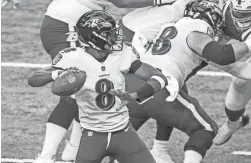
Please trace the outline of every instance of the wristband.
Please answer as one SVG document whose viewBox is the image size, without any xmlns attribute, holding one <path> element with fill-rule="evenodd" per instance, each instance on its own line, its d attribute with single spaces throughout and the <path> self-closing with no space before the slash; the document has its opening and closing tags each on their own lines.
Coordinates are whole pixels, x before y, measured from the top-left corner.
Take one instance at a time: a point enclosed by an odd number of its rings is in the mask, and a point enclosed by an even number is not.
<svg viewBox="0 0 251 163">
<path fill-rule="evenodd" d="M 154 95 L 154 90 L 152 86 L 150 84 L 146 83 L 137 91 L 138 97 L 139 98 L 135 100 L 140 103 L 145 100 L 149 98 Z"/>
<path fill-rule="evenodd" d="M 52 71 L 51 75 L 53 80 L 57 80 L 56 79 L 59 75 L 58 74 L 59 70 L 55 70 L 53 71 Z"/>
<path fill-rule="evenodd" d="M 158 76 L 153 76 L 150 78 L 157 80 L 161 86 L 161 89 L 165 87 L 166 86 L 166 82 L 164 81 L 165 80 Z"/>
<path fill-rule="evenodd" d="M 251 52 L 251 39 L 246 39 L 248 40 L 244 41 L 248 47 L 249 51 L 250 54 Z"/>
</svg>

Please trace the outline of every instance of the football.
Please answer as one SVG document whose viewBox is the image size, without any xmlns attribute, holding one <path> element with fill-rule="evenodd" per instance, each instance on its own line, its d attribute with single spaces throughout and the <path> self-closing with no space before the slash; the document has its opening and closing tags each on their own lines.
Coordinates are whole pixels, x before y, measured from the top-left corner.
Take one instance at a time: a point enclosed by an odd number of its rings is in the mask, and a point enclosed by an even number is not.
<svg viewBox="0 0 251 163">
<path fill-rule="evenodd" d="M 74 72 L 75 71 L 71 71 L 67 70 L 69 71 L 65 71 L 59 75 L 59 77 L 53 82 L 51 90 L 53 94 L 60 96 L 69 96 L 74 94 L 78 92 L 83 86 L 86 80 L 86 72 L 82 71 Z"/>
</svg>

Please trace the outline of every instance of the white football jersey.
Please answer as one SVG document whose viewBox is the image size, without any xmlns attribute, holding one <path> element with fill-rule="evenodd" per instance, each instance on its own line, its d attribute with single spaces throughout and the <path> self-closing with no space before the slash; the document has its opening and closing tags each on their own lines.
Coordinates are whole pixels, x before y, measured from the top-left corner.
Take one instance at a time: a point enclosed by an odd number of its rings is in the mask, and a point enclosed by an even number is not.
<svg viewBox="0 0 251 163">
<path fill-rule="evenodd" d="M 64 53 L 64 52 L 60 54 L 55 58 L 53 63 L 55 67 L 66 68 L 72 67 L 76 67 L 86 72 L 87 76 L 86 81 L 83 87 L 76 95 L 77 102 L 79 107 L 79 114 L 81 126 L 84 128 L 100 132 L 110 132 L 117 131 L 122 129 L 126 126 L 129 121 L 128 109 L 125 105 L 121 110 L 117 111 L 121 104 L 121 102 L 119 98 L 108 92 L 112 89 L 118 89 L 125 90 L 125 81 L 124 74 L 128 72 L 133 62 L 138 59 L 136 55 L 131 52 L 131 48 L 125 47 L 123 51 L 111 53 L 103 63 L 99 62 L 82 48 L 77 48 Z"/>
<path fill-rule="evenodd" d="M 158 7 L 148 7 L 136 9 L 133 11 L 125 15 L 122 20 L 124 26 L 134 32 L 139 32 L 145 36 L 148 40 L 152 40 L 157 34 L 160 30 L 163 25 L 170 22 L 178 19 L 182 17 L 184 12 L 185 6 L 188 2 L 188 0 L 178 0 L 171 5 L 165 5 Z"/>
<path fill-rule="evenodd" d="M 187 77 L 192 71 L 195 68 L 201 64 L 202 60 L 193 50 L 191 50 L 187 44 L 187 37 L 191 32 L 196 31 L 211 34 L 213 33 L 213 31 L 209 24 L 202 20 L 184 17 L 173 23 L 169 23 L 163 26 L 161 31 L 158 34 L 154 40 L 154 44 L 145 54 L 140 56 L 142 61 L 162 70 L 164 75 L 166 71 L 178 80 L 180 88 L 183 86 L 184 82 Z"/>
<path fill-rule="evenodd" d="M 53 0 L 48 7 L 45 15 L 47 15 L 53 18 L 75 26 L 75 25 L 80 17 L 85 13 L 92 10 L 102 10 L 107 6 L 111 4 L 108 0 Z"/>
</svg>

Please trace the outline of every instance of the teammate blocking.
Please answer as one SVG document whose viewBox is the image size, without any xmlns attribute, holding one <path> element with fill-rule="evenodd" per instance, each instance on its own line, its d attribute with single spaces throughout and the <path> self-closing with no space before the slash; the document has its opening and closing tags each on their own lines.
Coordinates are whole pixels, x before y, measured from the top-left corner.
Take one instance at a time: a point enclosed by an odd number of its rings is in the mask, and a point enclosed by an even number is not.
<svg viewBox="0 0 251 163">
<path fill-rule="evenodd" d="M 185 18 L 182 18 L 174 22 L 165 25 L 153 41 L 145 39 L 150 37 L 148 36 L 143 36 L 136 33 L 144 30 L 144 34 L 147 35 L 147 29 L 144 29 L 144 25 L 137 26 L 137 18 L 142 19 L 135 15 L 135 11 L 134 14 L 128 14 L 125 18 L 130 21 L 126 22 L 122 20 L 124 26 L 130 29 L 136 29 L 132 44 L 137 51 L 142 52 L 141 57 L 142 60 L 162 70 L 163 75 L 166 72 L 174 76 L 178 84 L 178 88 L 182 87 L 189 74 L 201 64 L 204 59 L 209 63 L 225 66 L 233 63 L 250 52 L 251 48 L 250 40 L 234 44 L 222 45 L 216 42 L 219 37 L 222 33 L 223 22 L 222 19 L 222 13 L 217 4 L 203 0 L 193 1 L 186 6 Z M 145 113 L 151 117 L 173 127 L 175 127 L 187 133 L 190 137 L 185 146 L 185 154 L 184 163 L 197 163 L 201 162 L 202 158 L 205 154 L 212 144 L 213 139 L 217 130 L 214 123 L 203 110 L 195 99 L 188 96 L 183 92 L 179 92 L 181 93 L 173 104 L 166 102 L 165 98 L 168 94 L 163 93 L 161 94 L 156 94 L 156 101 L 155 105 L 149 105 L 150 99 L 145 105 L 144 109 L 139 110 Z M 131 100 L 128 96 L 121 93 L 118 95 L 123 99 Z M 153 45 L 150 49 L 146 44 L 150 41 Z M 201 124 L 197 126 L 198 122 L 193 122 L 193 118 Z M 184 118 L 183 112 L 186 112 L 187 117 Z M 186 124 L 180 122 L 190 122 Z M 135 39 L 140 42 L 136 43 Z M 145 55 L 143 51 L 147 51 Z M 171 107 L 174 109 L 166 109 Z M 186 119 L 186 118 L 191 117 L 191 119 Z M 151 28 L 149 30 L 154 31 Z M 130 26 L 130 24 L 135 26 Z"/>
</svg>

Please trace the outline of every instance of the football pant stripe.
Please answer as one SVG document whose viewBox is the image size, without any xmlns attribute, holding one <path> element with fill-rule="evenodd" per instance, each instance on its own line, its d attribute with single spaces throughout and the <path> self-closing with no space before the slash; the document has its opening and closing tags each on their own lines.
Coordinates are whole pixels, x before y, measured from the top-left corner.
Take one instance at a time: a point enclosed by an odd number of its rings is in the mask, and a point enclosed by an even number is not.
<svg viewBox="0 0 251 163">
<path fill-rule="evenodd" d="M 210 124 L 206 121 L 204 119 L 198 112 L 194 104 L 191 103 L 184 98 L 179 94 L 177 97 L 177 100 L 180 102 L 189 109 L 197 120 L 204 126 L 206 130 L 210 131 L 214 131 L 213 130 Z"/>
</svg>

